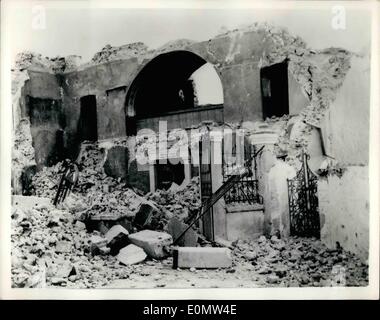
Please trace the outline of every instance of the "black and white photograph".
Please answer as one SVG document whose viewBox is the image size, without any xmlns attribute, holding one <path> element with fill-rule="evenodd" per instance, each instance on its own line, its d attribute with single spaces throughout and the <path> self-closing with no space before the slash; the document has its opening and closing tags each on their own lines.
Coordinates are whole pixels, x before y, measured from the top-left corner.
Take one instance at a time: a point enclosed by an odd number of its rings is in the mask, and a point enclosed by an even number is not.
<svg viewBox="0 0 380 320">
<path fill-rule="evenodd" d="M 291 298 L 290 291 L 297 289 L 297 300 L 320 294 L 329 299 L 340 297 L 378 299 L 379 277 L 379 175 L 378 24 L 379 4 L 373 1 L 295 1 L 177 1 L 66 1 L 1 1 L 1 295 L 11 297 L 48 298 L 57 293 L 63 297 L 73 290 L 77 295 L 102 289 L 102 298 L 109 293 L 148 289 L 139 296 L 179 299 L 187 293 L 193 298 L 213 297 L 220 292 L 231 298 L 256 299 L 266 288 L 265 297 Z M 218 289 L 208 295 L 199 289 Z M 254 289 L 243 294 L 239 289 Z"/>
</svg>

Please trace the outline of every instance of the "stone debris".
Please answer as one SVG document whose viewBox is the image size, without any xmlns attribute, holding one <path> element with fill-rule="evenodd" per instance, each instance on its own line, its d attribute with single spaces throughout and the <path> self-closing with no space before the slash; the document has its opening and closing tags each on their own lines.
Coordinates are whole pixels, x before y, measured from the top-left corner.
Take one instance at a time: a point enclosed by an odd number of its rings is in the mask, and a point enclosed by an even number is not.
<svg viewBox="0 0 380 320">
<path fill-rule="evenodd" d="M 21 71 L 30 68 L 51 72 L 56 74 L 61 73 L 67 71 L 75 70 L 79 66 L 81 62 L 81 57 L 76 55 L 70 55 L 66 57 L 57 56 L 52 58 L 44 57 L 40 54 L 34 52 L 28 51 L 24 51 L 16 55 L 15 70 L 19 70 Z"/>
<path fill-rule="evenodd" d="M 92 59 L 92 64 L 97 64 L 119 59 L 123 59 L 141 56 L 143 54 L 147 52 L 148 48 L 146 45 L 141 42 L 137 42 L 135 43 L 129 44 L 117 47 L 112 47 L 111 45 L 107 45 L 94 55 Z"/>
<path fill-rule="evenodd" d="M 107 239 L 107 246 L 108 248 L 109 246 L 111 255 L 115 255 L 119 253 L 119 251 L 130 243 L 129 237 L 129 233 L 125 228 L 120 225 L 115 225 L 105 234 L 105 238 Z"/>
<path fill-rule="evenodd" d="M 117 256 L 117 259 L 122 263 L 126 265 L 129 265 L 138 263 L 142 262 L 146 259 L 147 255 L 144 251 L 144 250 L 137 246 L 133 244 L 131 244 L 121 249 Z"/>
<path fill-rule="evenodd" d="M 12 208 L 11 261 L 12 287 L 42 287 L 55 285 L 79 288 L 93 288 L 101 286 L 117 278 L 115 267 L 116 260 L 111 256 L 92 256 L 90 251 L 91 241 L 91 234 L 87 233 L 85 229 L 76 227 L 74 218 L 69 212 L 55 209 L 49 206 L 41 205 L 27 210 L 19 208 Z"/>
<path fill-rule="evenodd" d="M 173 270 L 173 257 L 167 255 L 159 260 L 149 257 L 149 253 L 144 251 L 151 246 L 152 252 L 161 254 L 169 235 L 157 242 L 146 240 L 154 237 L 148 237 L 138 245 L 130 244 L 122 248 L 116 256 L 111 256 L 106 237 L 96 231 L 89 233 L 82 226 L 78 227 L 76 219 L 68 210 L 58 210 L 50 206 L 42 205 L 30 209 L 12 208 L 12 287 L 41 288 L 55 286 L 74 288 L 98 288 L 111 285 L 116 281 L 131 281 L 131 287 L 143 287 L 150 282 L 150 287 L 156 286 L 154 276 L 159 280 L 159 285 L 169 287 L 188 279 L 184 286 L 197 287 L 205 286 L 205 279 L 210 282 L 206 286 L 225 287 L 227 281 L 241 282 L 242 286 L 248 287 L 273 286 L 368 286 L 368 265 L 362 262 L 353 254 L 343 251 L 341 247 L 329 249 L 318 240 L 298 238 L 280 239 L 274 236 L 269 239 L 263 236 L 253 241 L 238 241 L 227 244 L 233 247 L 230 260 L 227 253 L 222 254 L 224 261 L 232 261 L 232 264 L 225 264 L 225 273 L 218 269 L 202 269 L 215 262 L 212 253 L 221 250 L 230 251 L 226 248 L 199 247 L 191 248 L 176 248 L 180 250 L 190 250 L 191 263 Z M 145 230 L 137 233 L 148 235 L 166 234 L 149 230 Z M 203 261 L 194 258 L 200 251 L 208 253 Z M 97 255 L 91 255 L 91 245 L 97 244 Z M 123 230 L 118 227 L 112 230 Z"/>
<path fill-rule="evenodd" d="M 262 275 L 267 285 L 292 286 L 366 286 L 368 283 L 368 265 L 360 261 L 358 257 L 348 252 L 344 252 L 341 248 L 335 250 L 329 249 L 319 240 L 311 238 L 291 238 L 286 241 L 273 236 L 269 239 L 262 235 L 260 238 L 254 241 L 236 241 L 234 252 L 235 260 L 235 264 L 243 262 L 250 264 L 252 272 Z M 345 285 L 333 271 L 338 268 L 341 271 L 340 276 L 344 278 Z"/>
<path fill-rule="evenodd" d="M 133 223 L 135 226 L 141 229 L 148 227 L 151 223 L 153 216 L 158 215 L 159 211 L 158 209 L 153 202 L 149 201 L 146 201 L 140 205 L 139 209 L 134 218 Z"/>
<path fill-rule="evenodd" d="M 91 242 L 90 248 L 92 255 L 95 255 L 100 254 L 100 249 L 106 246 L 107 244 L 107 239 L 95 234 L 93 235 L 92 235 L 90 239 L 90 244 Z"/>
<path fill-rule="evenodd" d="M 151 257 L 155 259 L 161 259 L 169 255 L 167 250 L 172 243 L 173 239 L 172 239 L 171 235 L 167 234 L 167 233 L 148 230 L 144 230 L 133 234 L 132 233 L 129 237 L 130 242 L 144 249 L 145 252 Z"/>
<path fill-rule="evenodd" d="M 153 193 L 149 192 L 143 197 L 129 187 L 123 182 L 106 175 L 103 167 L 104 153 L 97 143 L 84 143 L 79 157 L 81 166 L 77 185 L 60 207 L 75 214 L 78 219 L 84 222 L 89 220 L 112 221 L 107 229 L 124 220 L 125 228 L 129 224 L 137 226 L 140 230 L 146 228 L 154 230 L 166 231 L 169 220 L 174 216 L 184 223 L 188 222 L 198 213 L 200 206 L 199 177 L 193 178 L 188 185 L 181 186 L 177 188 L 173 187 L 169 190 L 158 190 Z M 61 170 L 62 162 L 50 167 L 45 167 L 33 177 L 33 189 L 38 197 L 54 198 L 60 178 L 58 174 Z M 109 192 L 103 192 L 106 185 Z"/>
</svg>

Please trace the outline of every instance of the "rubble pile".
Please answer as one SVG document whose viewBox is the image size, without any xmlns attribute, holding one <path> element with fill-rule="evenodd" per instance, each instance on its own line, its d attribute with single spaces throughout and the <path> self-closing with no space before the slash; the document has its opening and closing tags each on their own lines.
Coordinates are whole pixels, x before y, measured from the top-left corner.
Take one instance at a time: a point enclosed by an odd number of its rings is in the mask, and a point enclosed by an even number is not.
<svg viewBox="0 0 380 320">
<path fill-rule="evenodd" d="M 114 47 L 108 44 L 93 56 L 92 61 L 94 64 L 107 62 L 118 59 L 122 59 L 134 57 L 137 57 L 147 52 L 148 48 L 144 43 L 140 42 L 135 42 L 137 43 L 133 43 L 117 47 Z"/>
<path fill-rule="evenodd" d="M 92 256 L 90 252 L 90 235 L 86 232 L 84 224 L 74 220 L 70 212 L 58 210 L 47 206 L 39 206 L 29 210 L 13 209 L 12 214 L 12 234 L 11 238 L 12 252 L 12 281 L 13 287 L 43 287 L 53 285 L 81 288 L 92 288 L 102 286 L 118 276 L 115 267 L 115 261 L 113 257 Z"/>
<path fill-rule="evenodd" d="M 103 168 L 104 154 L 97 144 L 83 144 L 78 160 L 80 164 L 80 172 L 77 184 L 71 195 L 63 205 L 67 209 L 76 214 L 78 218 L 84 221 L 91 219 L 117 220 L 123 217 L 132 220 L 138 211 L 141 203 L 149 201 L 156 209 L 149 225 L 149 229 L 164 230 L 169 220 L 173 217 L 185 222 L 196 214 L 200 208 L 199 177 L 193 178 L 187 186 L 179 186 L 174 183 L 168 190 L 158 190 L 153 193 L 149 193 L 144 196 L 137 190 L 130 189 L 124 182 L 106 175 Z M 50 167 L 45 167 L 32 178 L 36 196 L 54 199 L 62 170 L 62 162 Z"/>
<path fill-rule="evenodd" d="M 79 65 L 81 61 L 81 57 L 76 55 L 70 55 L 66 57 L 57 56 L 52 58 L 44 57 L 40 54 L 30 51 L 24 51 L 17 54 L 15 64 L 15 70 L 21 71 L 29 68 L 32 66 L 37 69 L 50 71 L 56 74 L 76 69 Z"/>
<path fill-rule="evenodd" d="M 251 264 L 253 273 L 264 276 L 266 285 L 287 286 L 368 286 L 368 265 L 362 262 L 354 255 L 349 252 L 344 251 L 338 244 L 336 249 L 329 249 L 319 240 L 311 238 L 291 238 L 285 241 L 274 236 L 270 239 L 262 236 L 255 241 L 237 241 L 234 251 L 236 259 L 235 264 L 246 263 Z"/>
<path fill-rule="evenodd" d="M 168 190 L 158 190 L 153 193 L 149 193 L 145 196 L 149 201 L 153 201 L 159 209 L 159 215 L 152 218 L 157 222 L 153 224 L 161 227 L 163 230 L 171 218 L 175 217 L 180 221 L 187 223 L 198 213 L 201 205 L 200 190 L 199 188 L 200 184 L 199 177 L 194 177 L 188 185 L 184 186 L 179 186 L 174 183 L 172 185 Z"/>
<path fill-rule="evenodd" d="M 104 185 L 108 186 L 110 189 L 118 187 L 120 183 L 119 181 L 106 175 L 102 166 L 104 157 L 102 151 L 98 148 L 96 144 L 82 144 L 82 149 L 79 158 L 80 172 L 77 184 L 73 191 L 78 194 L 85 195 L 98 191 L 104 191 Z M 60 162 L 55 165 L 50 167 L 45 167 L 33 177 L 33 182 L 35 189 L 36 195 L 42 197 L 53 198 L 56 192 L 60 177 L 59 172 L 62 172 L 62 166 L 63 162 Z"/>
<path fill-rule="evenodd" d="M 86 231 L 86 225 L 78 220 L 67 210 L 59 210 L 50 205 L 39 205 L 31 209 L 23 209 L 15 206 L 12 211 L 12 234 L 11 238 L 12 248 L 12 286 L 20 288 L 42 288 L 52 286 L 83 288 L 101 288 L 116 279 L 128 278 L 133 273 L 139 275 L 141 267 L 133 265 L 142 262 L 148 258 L 158 263 L 155 259 L 165 259 L 169 253 L 168 248 L 172 242 L 171 236 L 166 233 L 147 230 L 131 234 L 120 225 L 115 225 L 103 235 L 97 231 L 90 233 Z"/>
</svg>

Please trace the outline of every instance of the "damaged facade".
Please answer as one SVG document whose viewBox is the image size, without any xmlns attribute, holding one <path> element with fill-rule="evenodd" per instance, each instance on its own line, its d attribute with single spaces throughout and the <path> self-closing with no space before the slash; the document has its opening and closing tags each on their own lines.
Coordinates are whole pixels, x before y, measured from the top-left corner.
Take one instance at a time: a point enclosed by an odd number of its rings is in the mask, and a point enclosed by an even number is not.
<svg viewBox="0 0 380 320">
<path fill-rule="evenodd" d="M 128 198 L 125 190 L 118 189 L 122 183 L 159 205 L 158 211 L 169 220 L 173 215 L 160 200 L 160 189 L 173 188 L 175 193 L 200 180 L 199 198 L 193 202 L 189 199 L 179 207 L 177 217 L 186 208 L 189 216 L 228 180 L 228 157 L 240 154 L 238 143 L 229 151 L 221 147 L 226 140 L 237 141 L 240 129 L 251 175 L 238 181 L 240 188 L 233 188 L 214 204 L 210 213 L 201 220 L 201 230 L 207 240 L 235 241 L 256 239 L 263 235 L 287 239 L 292 234 L 289 180 L 295 179 L 306 162 L 315 179 L 317 188 L 314 195 L 318 200 L 318 236 L 330 249 L 338 245 L 356 254 L 364 261 L 368 258 L 369 188 L 368 184 L 369 126 L 369 58 L 335 48 L 319 51 L 311 50 L 300 38 L 289 35 L 286 31 L 266 25 L 254 25 L 248 28 L 229 32 L 203 42 L 184 40 L 174 41 L 156 50 L 149 50 L 142 42 L 118 47 L 105 46 L 89 63 L 80 65 L 77 57 L 49 59 L 30 54 L 20 55 L 14 71 L 13 102 L 14 141 L 12 183 L 13 195 L 34 195 L 53 197 L 55 184 L 48 187 L 45 180 L 39 188 L 39 180 L 44 172 L 54 178 L 61 160 L 68 158 L 94 162 L 86 165 L 79 186 L 99 193 L 112 193 L 112 197 Z M 153 162 L 141 166 L 136 159 L 138 140 L 135 135 L 142 129 L 150 129 L 158 136 L 182 128 L 192 142 L 191 130 L 198 129 L 201 133 L 201 146 L 190 150 L 188 159 L 176 159 L 176 131 L 162 154 L 157 151 Z M 210 165 L 193 161 L 194 150 L 209 151 Z M 202 93 L 211 85 L 216 92 L 212 97 Z M 107 195 L 104 199 L 91 205 L 109 205 Z M 159 124 L 164 120 L 166 125 L 163 131 Z M 207 135 L 213 131 L 222 135 Z M 222 163 L 212 160 L 219 157 Z M 96 185 L 97 181 L 103 181 L 101 186 Z"/>
</svg>

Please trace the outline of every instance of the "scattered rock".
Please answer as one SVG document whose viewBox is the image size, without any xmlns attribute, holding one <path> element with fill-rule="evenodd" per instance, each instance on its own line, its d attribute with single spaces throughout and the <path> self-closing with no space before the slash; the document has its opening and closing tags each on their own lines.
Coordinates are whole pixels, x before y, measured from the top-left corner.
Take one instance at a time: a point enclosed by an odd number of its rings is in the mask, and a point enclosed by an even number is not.
<svg viewBox="0 0 380 320">
<path fill-rule="evenodd" d="M 279 282 L 279 277 L 277 275 L 271 274 L 266 277 L 266 281 L 270 284 L 275 284 Z"/>
<path fill-rule="evenodd" d="M 56 249 L 55 249 L 57 253 L 67 253 L 71 252 L 72 248 L 72 244 L 68 241 L 58 241 L 56 245 Z"/>
<path fill-rule="evenodd" d="M 107 245 L 110 249 L 110 251 L 111 255 L 115 255 L 123 248 L 130 243 L 129 238 L 129 233 L 125 228 L 120 225 L 114 225 L 105 235 L 105 236 L 107 240 Z"/>
<path fill-rule="evenodd" d="M 131 244 L 125 247 L 126 248 L 121 249 L 117 256 L 117 260 L 126 265 L 136 264 L 141 262 L 145 260 L 147 256 L 143 249 L 135 245 Z"/>
<path fill-rule="evenodd" d="M 107 239 L 102 237 L 98 235 L 92 235 L 90 239 L 91 245 L 90 249 L 93 256 L 94 255 L 100 254 L 100 248 L 105 247 L 107 244 Z"/>
</svg>

